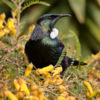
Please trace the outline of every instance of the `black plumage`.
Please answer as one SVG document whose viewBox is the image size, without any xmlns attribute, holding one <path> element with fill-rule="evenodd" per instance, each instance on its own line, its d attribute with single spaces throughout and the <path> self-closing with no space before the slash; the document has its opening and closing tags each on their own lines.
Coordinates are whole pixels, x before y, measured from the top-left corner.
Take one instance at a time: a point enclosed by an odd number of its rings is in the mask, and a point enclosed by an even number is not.
<svg viewBox="0 0 100 100">
<path fill-rule="evenodd" d="M 26 44 L 25 48 L 25 52 L 28 58 L 29 62 L 32 62 L 37 68 L 41 68 L 47 66 L 51 64 L 55 66 L 58 60 L 61 55 L 63 48 L 64 50 L 64 45 L 60 39 L 57 38 L 59 37 L 50 37 L 51 33 L 53 30 L 54 26 L 58 19 L 62 18 L 60 17 L 66 17 L 71 15 L 68 14 L 48 14 L 41 16 L 38 20 L 34 30 L 29 40 Z M 65 55 L 63 60 L 62 60 L 61 64 L 63 68 L 63 72 L 68 66 L 70 66 L 73 61 L 73 65 L 79 65 L 79 61 L 77 60 L 71 61 L 73 60 Z M 56 32 L 55 32 L 51 34 L 56 34 Z M 86 63 L 81 63 L 84 64 Z"/>
</svg>

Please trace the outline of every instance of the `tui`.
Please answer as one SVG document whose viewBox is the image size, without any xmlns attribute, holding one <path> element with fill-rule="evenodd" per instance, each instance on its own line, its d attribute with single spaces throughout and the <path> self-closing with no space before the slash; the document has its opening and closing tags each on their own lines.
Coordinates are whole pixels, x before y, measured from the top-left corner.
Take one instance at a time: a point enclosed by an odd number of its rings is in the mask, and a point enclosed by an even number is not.
<svg viewBox="0 0 100 100">
<path fill-rule="evenodd" d="M 63 17 L 67 17 L 72 15 L 69 14 L 46 14 L 42 16 L 38 19 L 38 20 L 34 30 L 30 38 L 26 44 L 25 48 L 25 52 L 28 58 L 29 62 L 32 62 L 37 68 L 41 68 L 47 66 L 51 64 L 55 66 L 58 60 L 61 55 L 63 48 L 64 50 L 64 45 L 62 41 L 58 39 L 58 31 L 54 26 L 59 19 Z M 73 61 L 73 66 L 74 65 L 78 65 L 80 64 L 84 65 L 86 64 L 78 61 L 79 60 L 74 60 L 74 62 L 72 59 L 65 55 L 61 63 L 62 67 L 63 67 L 63 71 L 69 66 L 70 66 Z"/>
</svg>

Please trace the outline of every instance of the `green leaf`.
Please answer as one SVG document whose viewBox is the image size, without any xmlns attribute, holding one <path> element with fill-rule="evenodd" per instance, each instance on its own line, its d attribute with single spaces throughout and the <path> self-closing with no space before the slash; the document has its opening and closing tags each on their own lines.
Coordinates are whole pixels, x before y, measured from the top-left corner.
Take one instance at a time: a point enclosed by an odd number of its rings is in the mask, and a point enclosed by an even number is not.
<svg viewBox="0 0 100 100">
<path fill-rule="evenodd" d="M 60 57 L 55 66 L 59 66 L 64 58 L 66 54 L 66 49 L 64 48 Z"/>
<path fill-rule="evenodd" d="M 67 53 L 67 57 L 68 56 L 72 58 L 76 58 L 77 56 L 79 60 L 81 56 L 81 48 L 79 40 L 77 36 L 73 31 L 69 31 L 67 35 L 65 33 L 62 38 L 62 39 L 64 43 L 66 51 L 68 51 Z"/>
<path fill-rule="evenodd" d="M 98 7 L 93 3 L 89 2 L 88 4 L 87 11 L 89 15 L 89 16 L 100 28 L 100 8 Z"/>
<path fill-rule="evenodd" d="M 84 23 L 85 19 L 85 12 L 86 0 L 68 0 L 69 4 L 70 4 L 71 8 L 76 16 L 77 18 L 80 23 Z"/>
<path fill-rule="evenodd" d="M 86 23 L 91 33 L 96 39 L 100 44 L 100 27 L 98 26 L 94 23 L 93 22 L 92 20 L 88 19 L 87 19 Z"/>
<path fill-rule="evenodd" d="M 14 9 L 16 8 L 13 3 L 7 0 L 1 0 L 1 1 L 11 8 L 12 10 L 16 10 Z"/>
<path fill-rule="evenodd" d="M 51 5 L 47 3 L 42 1 L 32 1 L 25 3 L 23 7 L 22 8 L 22 12 L 24 10 L 32 5 L 37 4 L 41 4 L 46 6 L 50 6 Z"/>
<path fill-rule="evenodd" d="M 0 14 L 6 12 L 4 13 L 9 14 L 10 10 L 10 8 L 1 1 L 0 2 Z"/>
<path fill-rule="evenodd" d="M 69 31 L 70 34 L 72 34 L 74 39 L 75 39 L 76 43 L 76 50 L 79 57 L 81 56 L 81 48 L 79 40 L 77 36 L 73 31 Z"/>
</svg>

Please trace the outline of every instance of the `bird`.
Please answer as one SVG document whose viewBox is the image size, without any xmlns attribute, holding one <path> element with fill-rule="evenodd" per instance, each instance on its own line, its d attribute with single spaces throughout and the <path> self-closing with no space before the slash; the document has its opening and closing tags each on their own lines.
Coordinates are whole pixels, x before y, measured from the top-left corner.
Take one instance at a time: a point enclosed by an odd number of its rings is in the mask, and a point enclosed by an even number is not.
<svg viewBox="0 0 100 100">
<path fill-rule="evenodd" d="M 34 29 L 31 35 L 29 40 L 26 43 L 25 48 L 25 52 L 27 57 L 30 63 L 31 61 L 36 67 L 37 68 L 42 68 L 51 64 L 54 66 L 55 66 L 61 55 L 64 48 L 65 48 L 64 44 L 58 37 L 59 32 L 57 28 L 54 28 L 54 26 L 59 19 L 63 17 L 69 17 L 72 15 L 68 14 L 45 14 L 41 16 L 40 17 L 37 21 Z M 73 65 L 77 66 L 77 65 L 81 64 L 79 65 L 83 65 L 87 64 L 83 62 L 79 62 L 79 61 L 75 59 L 74 61 L 73 59 L 69 57 L 65 54 L 65 55 L 62 60 L 60 65 L 61 65 L 63 69 L 63 73 L 67 68 L 68 67 L 72 64 L 73 61 Z"/>
</svg>

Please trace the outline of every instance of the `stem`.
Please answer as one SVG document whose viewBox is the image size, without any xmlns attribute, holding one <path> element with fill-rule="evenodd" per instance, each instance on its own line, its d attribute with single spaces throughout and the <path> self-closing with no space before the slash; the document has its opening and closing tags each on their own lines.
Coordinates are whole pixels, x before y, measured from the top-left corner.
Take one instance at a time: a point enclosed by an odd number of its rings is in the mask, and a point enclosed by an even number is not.
<svg viewBox="0 0 100 100">
<path fill-rule="evenodd" d="M 21 8 L 21 4 L 20 0 L 18 0 L 18 5 L 17 9 L 18 13 L 17 21 L 16 34 L 16 39 L 17 39 L 19 31 L 20 25 L 20 20 Z"/>
<path fill-rule="evenodd" d="M 22 10 L 21 12 L 22 5 L 25 0 L 18 0 L 18 4 L 17 9 L 18 13 L 17 22 L 16 32 L 16 36 L 15 39 L 17 40 L 18 35 L 20 31 L 20 22 L 21 14 Z"/>
<path fill-rule="evenodd" d="M 20 31 L 20 18 L 21 18 L 21 13 L 22 11 L 21 11 L 22 5 L 25 0 L 17 0 L 17 1 L 13 0 L 12 1 L 14 4 L 16 6 L 17 12 L 19 14 L 17 15 L 16 36 L 14 37 L 14 39 L 12 42 L 13 45 L 16 45 L 17 44 L 17 39 Z M 14 41 L 14 42 L 13 42 Z"/>
</svg>

